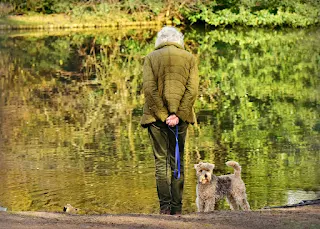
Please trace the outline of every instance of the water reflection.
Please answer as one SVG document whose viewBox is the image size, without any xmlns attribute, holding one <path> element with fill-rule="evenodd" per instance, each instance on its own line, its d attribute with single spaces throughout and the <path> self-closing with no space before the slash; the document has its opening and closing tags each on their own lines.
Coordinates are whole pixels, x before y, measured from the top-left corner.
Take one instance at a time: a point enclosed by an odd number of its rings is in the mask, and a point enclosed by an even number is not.
<svg viewBox="0 0 320 229">
<path fill-rule="evenodd" d="M 0 36 L 0 205 L 13 210 L 31 210 L 60 211 L 67 202 L 87 213 L 123 213 L 127 212 L 158 213 L 158 206 L 155 185 L 153 156 L 147 133 L 139 124 L 143 99 L 141 95 L 143 57 L 152 50 L 156 30 L 132 30 L 128 31 L 87 31 L 68 33 L 59 30 L 56 34 L 11 34 Z M 184 212 L 195 212 L 195 176 L 193 166 L 200 159 L 216 163 L 216 174 L 223 174 L 233 172 L 223 164 L 230 159 L 239 161 L 243 168 L 243 178 L 246 182 L 249 202 L 253 209 L 291 203 L 291 193 L 304 192 L 318 193 L 320 188 L 319 172 L 320 143 L 319 94 L 319 29 L 305 30 L 271 31 L 261 30 L 221 30 L 203 31 L 193 30 L 185 32 L 186 48 L 198 57 L 201 80 L 199 98 L 197 102 L 198 125 L 190 128 L 186 148 L 186 183 L 184 195 Z M 219 209 L 228 209 L 225 203 L 220 203 Z"/>
<path fill-rule="evenodd" d="M 289 190 L 288 192 L 288 196 L 287 203 L 289 204 L 293 204 L 300 203 L 302 201 L 307 200 L 311 200 L 319 198 L 319 194 L 318 196 L 316 192 L 311 191 L 295 190 L 296 191 Z"/>
</svg>

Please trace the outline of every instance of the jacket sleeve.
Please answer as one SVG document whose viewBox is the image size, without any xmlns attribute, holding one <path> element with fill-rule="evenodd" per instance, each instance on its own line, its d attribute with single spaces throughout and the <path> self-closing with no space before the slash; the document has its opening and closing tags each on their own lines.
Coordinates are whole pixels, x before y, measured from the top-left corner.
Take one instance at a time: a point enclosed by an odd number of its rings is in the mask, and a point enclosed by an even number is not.
<svg viewBox="0 0 320 229">
<path fill-rule="evenodd" d="M 162 99 L 159 94 L 158 87 L 157 79 L 153 72 L 151 64 L 151 62 L 148 56 L 145 59 L 144 63 L 143 72 L 143 88 L 146 102 L 148 106 L 151 111 L 157 118 L 163 122 L 165 121 L 168 116 L 168 111 L 166 107 L 165 108 L 164 103 Z"/>
<path fill-rule="evenodd" d="M 194 104 L 198 94 L 199 78 L 198 73 L 198 69 L 196 61 L 196 60 L 193 56 L 189 77 L 187 81 L 186 88 L 185 92 L 180 102 L 180 105 L 178 110 L 176 114 L 178 117 L 184 121 L 186 121 L 187 117 L 191 114 L 193 107 Z"/>
</svg>

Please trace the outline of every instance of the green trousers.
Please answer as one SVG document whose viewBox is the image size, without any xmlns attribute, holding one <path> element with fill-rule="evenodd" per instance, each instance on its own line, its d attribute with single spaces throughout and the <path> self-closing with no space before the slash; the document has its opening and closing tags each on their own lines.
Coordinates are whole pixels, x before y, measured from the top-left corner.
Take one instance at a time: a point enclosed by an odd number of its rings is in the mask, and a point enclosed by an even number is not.
<svg viewBox="0 0 320 229">
<path fill-rule="evenodd" d="M 155 159 L 155 163 L 156 173 L 155 171 L 157 189 L 160 205 L 160 212 L 170 211 L 171 214 L 181 213 L 182 205 L 182 198 L 184 182 L 184 148 L 188 125 L 187 123 L 181 121 L 178 125 L 178 137 L 180 156 L 180 175 L 180 179 L 176 179 L 173 174 L 175 167 L 175 148 L 176 144 L 175 131 L 175 127 L 170 129 L 165 123 L 158 121 L 149 125 L 148 130 L 149 135 L 153 149 Z"/>
</svg>

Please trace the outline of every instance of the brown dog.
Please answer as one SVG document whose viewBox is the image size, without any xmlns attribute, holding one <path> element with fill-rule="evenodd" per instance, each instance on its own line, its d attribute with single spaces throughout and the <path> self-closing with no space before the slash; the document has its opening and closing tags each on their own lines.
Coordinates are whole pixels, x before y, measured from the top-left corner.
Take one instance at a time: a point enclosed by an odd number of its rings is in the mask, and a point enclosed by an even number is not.
<svg viewBox="0 0 320 229">
<path fill-rule="evenodd" d="M 198 212 L 207 212 L 214 211 L 215 202 L 226 197 L 232 211 L 233 210 L 238 210 L 241 206 L 242 210 L 249 211 L 250 207 L 248 201 L 247 201 L 245 185 L 241 177 L 241 167 L 237 162 L 233 161 L 228 161 L 226 165 L 234 168 L 234 174 L 218 176 L 213 175 L 214 164 L 200 162 L 199 164 L 195 164 L 194 167 L 196 170 L 197 178 L 198 180 L 196 190 L 197 194 L 197 198 L 196 203 L 198 208 Z"/>
</svg>

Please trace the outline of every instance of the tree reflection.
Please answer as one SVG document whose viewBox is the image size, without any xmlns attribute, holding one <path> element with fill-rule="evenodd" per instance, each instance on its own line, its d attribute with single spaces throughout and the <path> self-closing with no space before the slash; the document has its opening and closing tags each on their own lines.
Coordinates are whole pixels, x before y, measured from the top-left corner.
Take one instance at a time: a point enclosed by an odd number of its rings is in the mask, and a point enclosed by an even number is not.
<svg viewBox="0 0 320 229">
<path fill-rule="evenodd" d="M 154 187 L 153 158 L 146 131 L 141 128 L 139 123 L 142 112 L 143 96 L 141 92 L 143 56 L 153 50 L 156 31 L 150 30 L 125 31 L 104 31 L 45 36 L 10 36 L 0 38 L 0 110 L 1 162 L 6 172 L 0 173 L 2 204 L 17 210 L 57 210 L 67 202 L 73 200 L 88 212 L 158 212 Z M 186 167 L 185 212 L 195 211 L 195 177 L 192 165 L 200 159 L 216 163 L 218 174 L 231 172 L 224 164 L 226 160 L 233 159 L 239 161 L 242 166 L 250 203 L 255 210 L 266 205 L 285 204 L 287 190 L 319 190 L 319 81 L 319 30 L 293 30 L 281 31 L 239 30 L 185 31 L 186 48 L 195 54 L 199 60 L 200 84 L 200 94 L 196 104 L 198 124 L 189 128 L 185 159 Z M 41 190 L 41 196 L 35 190 Z M 48 195 L 42 195 L 45 189 Z"/>
</svg>

